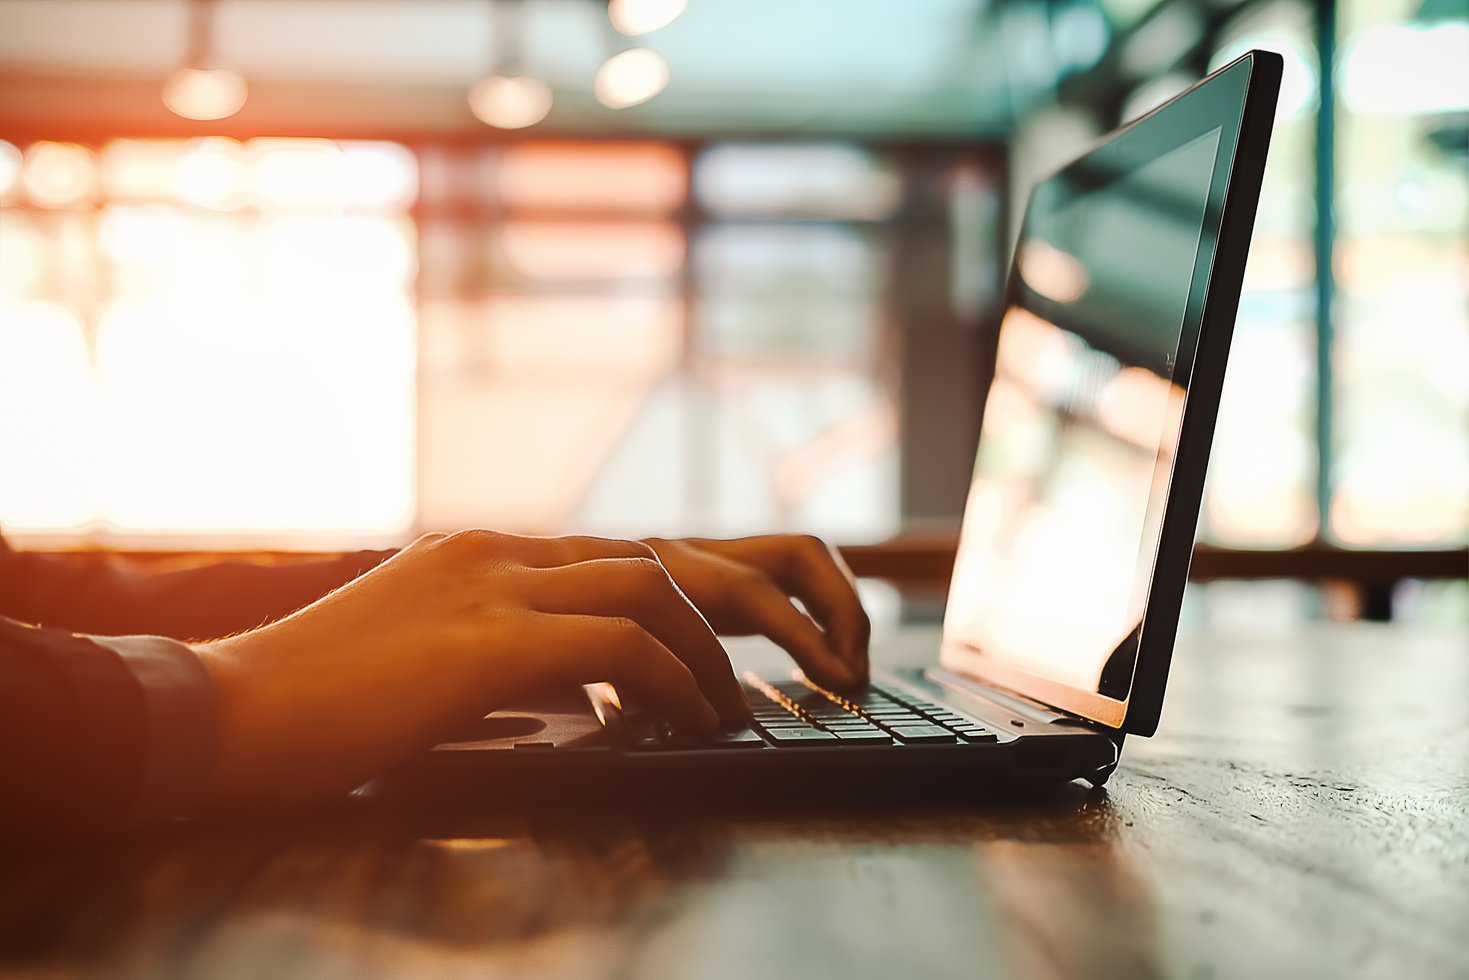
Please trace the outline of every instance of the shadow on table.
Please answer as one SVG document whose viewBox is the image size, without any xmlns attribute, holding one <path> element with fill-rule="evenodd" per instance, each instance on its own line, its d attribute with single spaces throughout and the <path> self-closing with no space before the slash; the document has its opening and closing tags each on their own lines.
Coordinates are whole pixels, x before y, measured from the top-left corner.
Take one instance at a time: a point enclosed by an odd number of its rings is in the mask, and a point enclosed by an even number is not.
<svg viewBox="0 0 1469 980">
<path fill-rule="evenodd" d="M 1137 939 L 1152 933 L 1150 899 L 1133 875 L 1105 792 L 1070 783 L 920 804 L 899 799 L 806 799 L 582 801 L 579 805 L 445 805 L 443 801 L 361 797 L 295 816 L 211 821 L 16 858 L 0 887 L 0 972 L 21 967 L 240 976 L 342 975 L 414 975 L 474 964 L 472 973 L 671 976 L 825 975 L 840 961 L 848 975 L 912 975 L 912 955 L 929 956 L 938 972 L 981 956 L 1000 973 L 1054 971 L 1059 962 L 1146 977 L 1155 972 Z"/>
</svg>

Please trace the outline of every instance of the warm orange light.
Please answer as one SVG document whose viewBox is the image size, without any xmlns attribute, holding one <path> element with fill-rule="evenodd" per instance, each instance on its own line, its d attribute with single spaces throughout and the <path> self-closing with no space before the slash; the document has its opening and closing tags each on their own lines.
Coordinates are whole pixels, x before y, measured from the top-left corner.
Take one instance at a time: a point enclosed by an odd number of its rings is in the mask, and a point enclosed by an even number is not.
<svg viewBox="0 0 1469 980">
<path fill-rule="evenodd" d="M 471 110 L 476 117 L 488 125 L 503 129 L 518 129 L 528 127 L 540 122 L 548 115 L 554 100 L 551 90 L 544 82 L 530 76 L 493 76 L 481 80 L 470 89 L 468 99 Z"/>
<path fill-rule="evenodd" d="M 555 382 L 575 378 L 590 380 L 654 381 L 676 369 L 683 345 L 681 304 L 675 297 L 623 296 L 533 296 L 501 296 L 486 302 L 480 331 L 485 335 L 484 351 L 494 368 L 510 376 Z"/>
<path fill-rule="evenodd" d="M 1103 387 L 1098 398 L 1097 411 L 1100 423 L 1115 435 L 1148 451 L 1161 450 L 1170 456 L 1175 451 L 1178 431 L 1176 421 L 1182 408 L 1184 393 L 1180 387 L 1144 368 L 1131 365 L 1118 372 Z"/>
<path fill-rule="evenodd" d="M 18 184 L 22 166 L 23 157 L 19 149 L 9 142 L 0 140 L 0 196 L 7 194 Z"/>
<path fill-rule="evenodd" d="M 343 170 L 341 147 L 333 141 L 322 139 L 258 139 L 250 141 L 249 148 L 255 158 L 252 181 L 253 190 L 260 200 L 285 208 L 314 209 L 337 202 Z"/>
<path fill-rule="evenodd" d="M 166 200 L 173 197 L 182 145 L 179 140 L 117 139 L 107 143 L 98 154 L 102 193 L 111 201 Z"/>
<path fill-rule="evenodd" d="M 677 226 L 667 222 L 550 224 L 518 221 L 503 224 L 501 232 L 506 258 L 517 273 L 530 278 L 546 280 L 667 280 L 677 274 L 684 260 L 684 239 Z"/>
<path fill-rule="evenodd" d="M 156 541 L 169 534 L 340 534 L 344 538 L 407 527 L 413 509 L 415 316 L 409 293 L 417 265 L 414 227 L 404 211 L 416 194 L 416 161 L 407 148 L 381 143 L 256 139 L 247 144 L 213 137 L 199 140 L 113 140 L 96 157 L 76 144 L 39 142 L 27 148 L 18 177 L 28 206 L 63 207 L 101 200 L 85 222 L 8 206 L 0 217 L 0 439 L 8 462 L 0 488 L 0 520 L 16 532 L 122 533 Z M 62 306 L 52 300 L 58 275 L 96 284 Z M 227 210 L 253 204 L 251 212 L 209 213 L 192 204 Z"/>
<path fill-rule="evenodd" d="M 670 79 L 669 65 L 662 56 L 649 48 L 633 48 L 612 56 L 599 69 L 594 80 L 594 94 L 601 104 L 612 109 L 623 109 L 649 101 L 665 89 Z"/>
<path fill-rule="evenodd" d="M 0 487 L 0 511 L 11 528 L 44 529 L 82 526 L 96 517 L 95 478 L 88 477 L 107 465 L 99 461 L 93 384 L 81 325 L 73 312 L 53 303 L 37 301 L 0 302 L 0 443 L 5 446 L 7 465 Z"/>
<path fill-rule="evenodd" d="M 18 212 L 7 212 L 0 222 L 0 301 L 32 298 L 43 279 L 49 255 L 46 238 L 36 229 L 34 219 L 29 215 Z"/>
<path fill-rule="evenodd" d="M 163 103 L 176 114 L 185 118 L 204 121 L 226 118 L 238 112 L 245 103 L 248 93 L 246 83 L 240 75 L 227 69 L 183 68 L 173 73 L 165 83 L 162 94 Z"/>
<path fill-rule="evenodd" d="M 1004 374 L 1025 382 L 1041 397 L 1049 399 L 1057 395 L 1072 377 L 1077 353 L 1077 341 L 1056 325 L 1019 306 L 1008 309 L 1004 317 L 997 357 L 998 370 Z"/>
<path fill-rule="evenodd" d="M 1035 240 L 1026 245 L 1020 261 L 1020 272 L 1027 284 L 1039 294 L 1059 303 L 1072 303 L 1084 295 L 1090 284 L 1086 270 L 1080 261 L 1073 256 L 1041 240 Z"/>
<path fill-rule="evenodd" d="M 506 150 L 495 175 L 500 194 L 509 206 L 518 207 L 616 211 L 673 212 L 683 200 L 688 177 L 683 155 L 671 146 L 632 143 L 600 145 L 549 143 L 522 143 Z"/>
<path fill-rule="evenodd" d="M 248 173 L 243 146 L 231 139 L 211 138 L 197 141 L 180 160 L 174 182 L 174 189 L 178 197 L 189 202 L 215 208 L 238 207 L 244 203 L 248 182 Z"/>
<path fill-rule="evenodd" d="M 27 151 L 21 181 L 27 193 L 34 202 L 43 207 L 64 207 L 89 199 L 95 192 L 97 180 L 95 159 L 91 150 L 75 144 L 44 141 L 33 144 Z"/>
</svg>

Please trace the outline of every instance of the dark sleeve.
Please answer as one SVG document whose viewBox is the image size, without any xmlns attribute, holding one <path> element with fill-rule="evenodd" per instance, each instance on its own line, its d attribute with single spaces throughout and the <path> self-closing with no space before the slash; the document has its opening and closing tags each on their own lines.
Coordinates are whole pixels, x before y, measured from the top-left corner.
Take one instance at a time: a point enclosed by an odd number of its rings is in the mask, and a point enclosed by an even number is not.
<svg viewBox="0 0 1469 980">
<path fill-rule="evenodd" d="M 0 614 L 25 622 L 77 632 L 107 635 L 151 634 L 186 640 L 212 639 L 261 626 L 301 608 L 384 561 L 393 551 L 362 551 L 320 560 L 297 561 L 282 559 L 212 561 L 181 567 L 152 567 L 104 552 L 44 553 L 15 551 L 0 535 Z"/>
<path fill-rule="evenodd" d="M 208 671 L 187 645 L 161 637 L 98 638 L 30 626 L 0 616 L 0 834 L 22 838 L 103 831 L 197 813 L 209 789 L 217 739 L 217 696 Z"/>
</svg>

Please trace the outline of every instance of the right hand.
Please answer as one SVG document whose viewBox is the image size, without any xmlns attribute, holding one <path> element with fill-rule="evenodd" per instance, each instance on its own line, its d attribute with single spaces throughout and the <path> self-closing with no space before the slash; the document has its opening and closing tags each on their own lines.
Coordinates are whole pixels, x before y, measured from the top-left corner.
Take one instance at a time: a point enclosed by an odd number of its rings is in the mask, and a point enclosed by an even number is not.
<svg viewBox="0 0 1469 980">
<path fill-rule="evenodd" d="M 728 658 L 707 623 L 673 581 L 650 547 L 636 542 L 584 537 L 531 538 L 480 531 L 426 535 L 388 561 L 306 608 L 272 625 L 196 647 L 220 688 L 221 738 L 214 797 L 219 806 L 280 806 L 323 797 L 356 787 L 392 764 L 435 744 L 452 728 L 545 690 L 604 681 L 686 730 L 699 733 L 746 722 L 750 714 Z"/>
</svg>

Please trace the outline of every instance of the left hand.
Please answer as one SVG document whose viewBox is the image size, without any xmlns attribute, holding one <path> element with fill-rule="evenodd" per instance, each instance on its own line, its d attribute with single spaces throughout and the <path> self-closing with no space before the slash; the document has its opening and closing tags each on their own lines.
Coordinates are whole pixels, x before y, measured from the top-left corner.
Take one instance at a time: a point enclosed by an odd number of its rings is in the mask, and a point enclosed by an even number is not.
<svg viewBox="0 0 1469 980">
<path fill-rule="evenodd" d="M 726 540 L 702 539 L 646 539 L 674 581 L 716 632 L 733 635 L 764 635 L 783 647 L 813 680 L 828 687 L 849 688 L 867 683 L 870 623 L 858 597 L 854 577 L 838 554 L 818 538 L 802 535 L 769 535 Z"/>
</svg>

